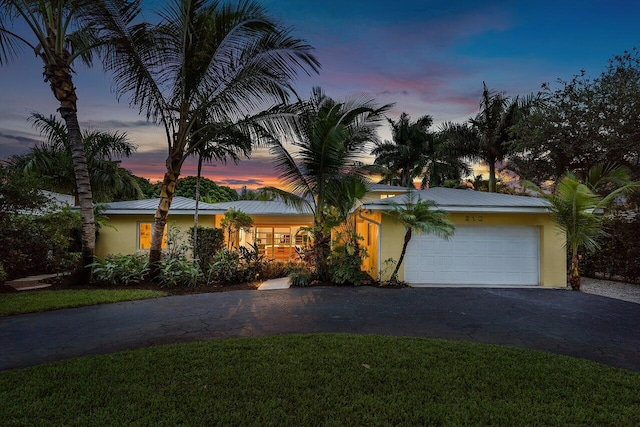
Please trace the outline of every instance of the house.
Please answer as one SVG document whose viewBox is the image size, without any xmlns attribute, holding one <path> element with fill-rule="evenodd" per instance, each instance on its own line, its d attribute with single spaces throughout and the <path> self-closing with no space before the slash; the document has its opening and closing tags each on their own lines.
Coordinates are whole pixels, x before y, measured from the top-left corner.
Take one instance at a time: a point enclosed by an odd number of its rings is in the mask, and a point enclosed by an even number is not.
<svg viewBox="0 0 640 427">
<path fill-rule="evenodd" d="M 414 286 L 427 285 L 483 285 L 506 286 L 537 285 L 555 287 L 566 285 L 566 255 L 564 235 L 556 225 L 548 208 L 548 202 L 540 198 L 481 192 L 471 190 L 440 188 L 433 188 L 414 192 L 422 201 L 430 200 L 437 203 L 439 209 L 445 210 L 456 228 L 454 235 L 448 242 L 432 235 L 414 233 L 407 249 L 404 261 L 399 273 L 399 278 Z M 364 238 L 363 242 L 373 259 L 368 267 L 372 276 L 384 269 L 384 260 L 399 258 L 404 240 L 404 227 L 391 215 L 383 214 L 393 211 L 392 203 L 401 205 L 407 202 L 407 195 L 402 195 L 364 203 L 356 214 L 358 231 Z"/>
</svg>

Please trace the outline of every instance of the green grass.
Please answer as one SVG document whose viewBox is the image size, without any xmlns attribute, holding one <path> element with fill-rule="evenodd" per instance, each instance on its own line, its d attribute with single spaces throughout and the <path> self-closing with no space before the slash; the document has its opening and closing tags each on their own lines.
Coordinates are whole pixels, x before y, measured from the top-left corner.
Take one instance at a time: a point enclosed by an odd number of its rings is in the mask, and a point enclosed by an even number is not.
<svg viewBox="0 0 640 427">
<path fill-rule="evenodd" d="M 134 300 L 153 298 L 168 295 L 163 292 L 144 290 L 117 290 L 88 289 L 84 290 L 28 291 L 20 293 L 6 294 L 0 294 L 0 316 L 52 310 L 66 308 Z"/>
<path fill-rule="evenodd" d="M 511 348 L 463 342 L 392 337 L 344 335 L 307 335 L 231 339 L 156 347 L 121 353 L 79 359 L 0 373 L 0 412 L 4 425 L 296 425 L 507 425 L 588 425 L 637 426 L 640 421 L 640 374 L 579 359 Z"/>
</svg>

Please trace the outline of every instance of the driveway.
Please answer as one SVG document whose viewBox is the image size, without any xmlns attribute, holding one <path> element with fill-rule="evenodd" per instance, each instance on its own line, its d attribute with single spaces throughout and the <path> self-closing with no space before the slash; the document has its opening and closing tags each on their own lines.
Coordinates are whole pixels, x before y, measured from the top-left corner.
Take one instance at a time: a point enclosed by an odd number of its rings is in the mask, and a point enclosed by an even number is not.
<svg viewBox="0 0 640 427">
<path fill-rule="evenodd" d="M 0 369 L 4 370 L 87 355 L 106 353 L 161 344 L 220 338 L 299 333 L 343 333 L 378 334 L 453 339 L 513 346 L 584 358 L 610 365 L 640 371 L 640 305 L 604 297 L 563 290 L 535 289 L 406 288 L 398 289 L 320 287 L 304 289 L 298 288 L 265 292 L 244 291 L 169 297 L 0 318 Z"/>
</svg>

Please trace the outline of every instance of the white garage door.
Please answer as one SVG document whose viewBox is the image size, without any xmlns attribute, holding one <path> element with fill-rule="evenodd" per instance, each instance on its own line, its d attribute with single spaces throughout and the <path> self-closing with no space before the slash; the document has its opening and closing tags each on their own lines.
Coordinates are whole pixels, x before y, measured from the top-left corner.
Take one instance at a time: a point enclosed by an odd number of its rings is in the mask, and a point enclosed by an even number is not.
<svg viewBox="0 0 640 427">
<path fill-rule="evenodd" d="M 405 281 L 409 284 L 445 284 L 482 285 L 539 285 L 539 227 L 517 226 L 456 226 L 455 234 L 448 242 L 435 236 L 414 233 L 407 249 L 405 260 Z"/>
</svg>

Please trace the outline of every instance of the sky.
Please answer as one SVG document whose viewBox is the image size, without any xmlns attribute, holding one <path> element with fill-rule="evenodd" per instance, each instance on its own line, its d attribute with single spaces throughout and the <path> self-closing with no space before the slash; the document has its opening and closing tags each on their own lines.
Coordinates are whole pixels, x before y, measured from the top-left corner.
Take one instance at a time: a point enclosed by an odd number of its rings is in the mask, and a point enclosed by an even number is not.
<svg viewBox="0 0 640 427">
<path fill-rule="evenodd" d="M 292 84 L 300 97 L 307 99 L 313 86 L 321 86 L 334 100 L 365 93 L 379 104 L 396 103 L 387 116 L 395 121 L 403 111 L 415 118 L 431 114 L 436 127 L 444 121 L 464 121 L 477 114 L 483 81 L 491 89 L 515 96 L 538 91 L 543 83 L 569 79 L 583 69 L 594 78 L 604 70 L 610 58 L 640 45 L 640 2 L 633 0 L 513 0 L 509 1 L 425 0 L 260 0 L 268 11 L 313 47 L 322 67 L 319 75 L 302 76 Z M 123 161 L 123 166 L 154 181 L 161 178 L 165 170 L 167 147 L 162 129 L 147 121 L 123 97 L 119 102 L 111 90 L 110 80 L 98 65 L 91 69 L 78 66 L 74 80 L 78 95 L 78 114 L 81 127 L 125 132 L 138 147 L 137 153 Z M 0 159 L 23 152 L 42 139 L 26 120 L 33 111 L 47 115 L 55 113 L 58 105 L 42 77 L 42 64 L 26 49 L 18 59 L 0 68 Z M 221 185 L 254 188 L 278 183 L 267 149 L 256 149 L 250 159 L 238 163 L 205 165 L 203 174 Z M 147 0 L 144 4 L 144 18 L 155 21 L 154 9 L 161 1 Z M 182 176 L 195 175 L 195 161 L 188 161 L 183 168 Z M 389 125 L 384 124 L 378 129 L 381 140 L 391 140 Z"/>
</svg>

